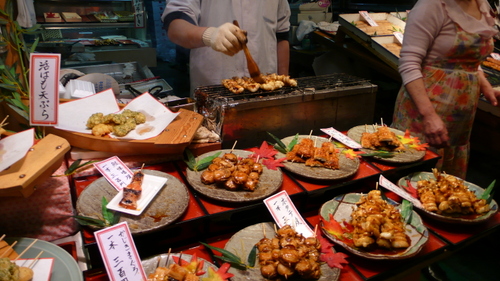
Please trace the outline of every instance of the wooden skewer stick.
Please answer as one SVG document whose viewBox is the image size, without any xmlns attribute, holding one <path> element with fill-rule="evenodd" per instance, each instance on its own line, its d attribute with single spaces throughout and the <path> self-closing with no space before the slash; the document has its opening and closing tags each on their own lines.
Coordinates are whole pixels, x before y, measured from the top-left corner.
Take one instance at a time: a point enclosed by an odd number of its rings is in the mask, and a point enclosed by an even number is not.
<svg viewBox="0 0 500 281">
<path fill-rule="evenodd" d="M 10 245 L 7 247 L 6 248 L 2 254 L 1 256 L 0 254 L 0 258 L 3 258 L 5 254 L 11 250 L 17 243 L 17 241 L 14 242 Z"/>
<path fill-rule="evenodd" d="M 5 123 L 5 122 L 9 116 L 8 114 L 2 121 L 0 124 L 0 127 L 2 127 L 8 124 L 9 123 Z"/>
<path fill-rule="evenodd" d="M 318 224 L 316 224 L 314 230 L 314 237 L 317 237 L 317 234 Z"/>
<path fill-rule="evenodd" d="M 3 234 L 0 238 L 0 241 L 2 241 L 5 237 L 7 235 Z"/>
<path fill-rule="evenodd" d="M 232 153 L 237 143 L 237 140 L 236 140 L 233 145 L 231 149 L 231 153 Z"/>
<path fill-rule="evenodd" d="M 42 250 L 34 259 L 30 264 L 28 267 L 28 268 L 32 268 L 32 267 L 34 264 L 43 253 L 44 251 Z"/>
<path fill-rule="evenodd" d="M 384 126 L 383 118 L 381 118 L 381 126 Z"/>
<path fill-rule="evenodd" d="M 308 138 L 311 138 L 313 130 L 311 130 Z"/>
<path fill-rule="evenodd" d="M 25 252 L 35 244 L 38 240 L 39 239 L 36 239 L 22 251 L 14 261 L 18 260 Z"/>
</svg>

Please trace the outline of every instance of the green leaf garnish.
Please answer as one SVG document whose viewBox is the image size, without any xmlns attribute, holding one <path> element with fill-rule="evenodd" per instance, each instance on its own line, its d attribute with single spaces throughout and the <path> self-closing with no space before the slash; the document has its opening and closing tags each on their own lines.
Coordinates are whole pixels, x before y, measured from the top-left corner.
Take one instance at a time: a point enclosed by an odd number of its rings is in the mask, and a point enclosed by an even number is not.
<svg viewBox="0 0 500 281">
<path fill-rule="evenodd" d="M 287 146 L 278 138 L 271 133 L 269 132 L 266 133 L 271 136 L 276 142 L 273 146 L 275 149 L 284 154 L 288 153 L 287 152 Z"/>
<path fill-rule="evenodd" d="M 257 253 L 257 245 L 254 245 L 249 253 L 247 260 L 248 264 L 250 267 L 254 267 L 255 265 Z"/>
<path fill-rule="evenodd" d="M 409 201 L 405 199 L 403 199 L 401 206 L 401 215 L 403 219 L 406 224 L 409 224 L 412 218 L 412 217 L 413 211 L 412 213 L 413 208 L 413 204 Z"/>
<path fill-rule="evenodd" d="M 200 171 L 205 169 L 212 163 L 213 159 L 217 158 L 221 153 L 221 151 L 220 151 L 215 154 L 211 156 L 206 157 L 197 161 L 193 154 L 189 149 L 185 149 L 184 154 L 184 161 L 187 165 L 190 170 L 195 171 Z"/>
<path fill-rule="evenodd" d="M 483 193 L 480 198 L 485 200 L 489 203 L 491 202 L 493 195 L 492 197 L 492 193 L 495 187 L 496 183 L 496 179 L 492 181 L 488 187 Z"/>
<path fill-rule="evenodd" d="M 240 258 L 234 254 L 224 249 L 219 248 L 202 242 L 199 242 L 206 247 L 219 252 L 223 255 L 221 256 L 215 256 L 215 257 L 231 264 L 231 266 L 239 268 L 244 270 L 248 268 L 248 266 L 242 262 Z"/>
<path fill-rule="evenodd" d="M 120 217 L 119 213 L 108 209 L 106 207 L 108 203 L 107 199 L 103 196 L 101 200 L 101 210 L 103 219 L 98 219 L 90 217 L 77 215 L 71 216 L 75 218 L 77 222 L 81 225 L 88 226 L 93 226 L 99 228 L 103 228 L 111 226 L 119 222 Z"/>
</svg>

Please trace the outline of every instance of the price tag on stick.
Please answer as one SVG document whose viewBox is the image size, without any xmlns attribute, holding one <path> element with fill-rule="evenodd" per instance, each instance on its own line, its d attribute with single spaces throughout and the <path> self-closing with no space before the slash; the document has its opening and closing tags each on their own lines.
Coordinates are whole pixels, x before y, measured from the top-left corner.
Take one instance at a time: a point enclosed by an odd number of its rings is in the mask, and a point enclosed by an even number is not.
<svg viewBox="0 0 500 281">
<path fill-rule="evenodd" d="M 365 20 L 370 26 L 378 26 L 378 24 L 374 21 L 376 20 L 373 20 L 367 11 L 359 11 L 359 13 Z"/>
<path fill-rule="evenodd" d="M 297 232 L 301 234 L 305 237 L 311 237 L 315 235 L 313 230 L 309 227 L 303 218 L 299 213 L 288 195 L 285 190 L 278 193 L 263 200 L 274 219 L 276 223 L 280 228 L 286 225 L 290 225 Z"/>
</svg>

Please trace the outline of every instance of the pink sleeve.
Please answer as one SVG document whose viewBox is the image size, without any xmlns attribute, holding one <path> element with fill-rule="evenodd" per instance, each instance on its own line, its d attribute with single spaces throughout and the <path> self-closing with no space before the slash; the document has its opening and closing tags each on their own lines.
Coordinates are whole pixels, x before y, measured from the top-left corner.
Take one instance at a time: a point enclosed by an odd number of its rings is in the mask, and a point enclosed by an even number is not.
<svg viewBox="0 0 500 281">
<path fill-rule="evenodd" d="M 429 0 L 419 0 L 408 16 L 408 20 L 405 28 L 403 44 L 400 56 L 399 69 L 404 85 L 422 77 L 422 65 L 432 48 L 437 48 L 433 46 L 435 38 L 439 35 L 441 29 L 444 24 L 446 15 L 443 7 L 441 1 Z"/>
</svg>

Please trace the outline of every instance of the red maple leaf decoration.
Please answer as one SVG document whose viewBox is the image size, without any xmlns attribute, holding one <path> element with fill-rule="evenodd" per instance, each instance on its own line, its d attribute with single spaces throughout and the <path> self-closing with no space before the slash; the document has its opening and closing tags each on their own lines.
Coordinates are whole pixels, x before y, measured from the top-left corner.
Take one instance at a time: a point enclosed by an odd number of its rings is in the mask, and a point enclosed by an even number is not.
<svg viewBox="0 0 500 281">
<path fill-rule="evenodd" d="M 321 247 L 320 252 L 321 250 L 320 260 L 326 262 L 331 268 L 336 267 L 341 269 L 343 268 L 342 264 L 348 264 L 348 262 L 345 258 L 349 257 L 346 254 L 342 253 L 335 252 L 333 248 L 334 244 L 332 243 L 327 239 L 320 233 L 319 235 L 317 234 Z"/>
<path fill-rule="evenodd" d="M 266 159 L 272 159 L 278 152 L 279 151 L 275 150 L 273 146 L 268 144 L 266 141 L 262 141 L 264 142 L 261 144 L 260 148 L 253 148 L 249 150 L 255 153 L 251 155 L 249 156 L 253 158 Z"/>
<path fill-rule="evenodd" d="M 212 268 L 214 267 L 209 267 L 208 272 L 208 277 L 202 278 L 201 281 L 228 281 L 228 279 L 234 276 L 234 274 L 228 273 L 229 267 L 230 269 L 230 265 L 229 263 L 225 263 L 216 271 Z"/>
<path fill-rule="evenodd" d="M 408 193 L 413 197 L 416 198 L 418 198 L 418 194 L 416 188 L 414 188 L 412 184 L 410 179 L 406 179 L 406 186 L 405 186 L 401 184 L 401 185 L 406 191 Z"/>
<path fill-rule="evenodd" d="M 328 253 L 322 253 L 320 256 L 320 260 L 327 263 L 330 267 L 331 268 L 336 267 L 342 269 L 343 267 L 342 263 L 343 264 L 348 264 L 348 261 L 345 259 L 349 256 L 345 254 L 340 252 L 334 252 L 333 248 L 330 248 Z"/>
<path fill-rule="evenodd" d="M 205 274 L 206 272 L 199 269 L 202 269 L 204 265 L 204 260 L 201 259 L 199 260 L 196 253 L 194 253 L 191 258 L 191 262 L 187 262 L 187 261 L 180 258 L 181 257 L 174 256 L 172 257 L 175 263 L 176 263 L 187 269 L 190 272 L 194 273 L 198 276 Z"/>
<path fill-rule="evenodd" d="M 323 224 L 323 229 L 334 236 L 339 239 L 342 239 L 342 235 L 344 232 L 340 223 L 339 223 L 334 219 L 333 214 L 330 213 L 329 216 L 329 221 L 325 220 L 322 216 L 321 219 L 321 220 Z"/>
<path fill-rule="evenodd" d="M 47 12 L 49 13 L 46 13 L 46 17 L 49 18 L 56 18 L 56 14 L 51 12 Z"/>
<path fill-rule="evenodd" d="M 284 158 L 276 159 L 263 159 L 262 164 L 266 166 L 269 169 L 273 170 L 277 170 L 278 167 L 283 167 L 285 166 L 281 163 L 286 160 L 286 157 L 282 157 Z"/>
</svg>

